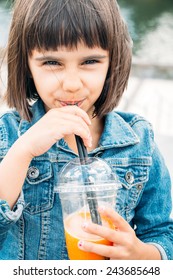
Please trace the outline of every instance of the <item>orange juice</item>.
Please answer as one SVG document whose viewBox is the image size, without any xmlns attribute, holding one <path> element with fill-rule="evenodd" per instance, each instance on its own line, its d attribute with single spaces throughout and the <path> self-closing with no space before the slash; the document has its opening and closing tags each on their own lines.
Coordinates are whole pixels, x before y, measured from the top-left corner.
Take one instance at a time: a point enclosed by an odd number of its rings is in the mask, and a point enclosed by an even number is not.
<svg viewBox="0 0 173 280">
<path fill-rule="evenodd" d="M 88 233 L 82 230 L 82 225 L 83 223 L 91 220 L 90 215 L 90 213 L 79 212 L 70 215 L 66 218 L 64 222 L 65 232 L 66 242 L 69 258 L 72 260 L 102 260 L 106 259 L 102 256 L 98 255 L 94 253 L 86 252 L 83 251 L 78 248 L 78 243 L 80 239 L 90 241 L 99 244 L 108 245 L 112 245 L 112 242 L 111 242 L 100 237 L 96 235 Z M 102 225 L 110 228 L 114 228 L 111 222 L 103 216 L 101 216 L 102 220 Z"/>
</svg>

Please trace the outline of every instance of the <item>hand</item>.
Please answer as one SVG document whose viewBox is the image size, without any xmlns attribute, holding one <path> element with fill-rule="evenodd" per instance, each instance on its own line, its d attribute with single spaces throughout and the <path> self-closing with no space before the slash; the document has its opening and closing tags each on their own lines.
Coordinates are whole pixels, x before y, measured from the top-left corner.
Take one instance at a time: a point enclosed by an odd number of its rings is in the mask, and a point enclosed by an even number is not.
<svg viewBox="0 0 173 280">
<path fill-rule="evenodd" d="M 134 231 L 131 227 L 118 213 L 113 210 L 109 208 L 98 208 L 100 214 L 110 219 L 115 226 L 115 229 L 109 229 L 109 228 L 92 223 L 88 223 L 83 225 L 83 230 L 89 233 L 95 234 L 113 243 L 113 246 L 100 245 L 95 243 L 81 240 L 79 241 L 78 245 L 81 250 L 95 253 L 106 257 L 113 260 L 132 260 L 137 259 L 135 260 L 146 259 L 160 259 L 160 254 L 156 247 L 152 245 L 143 243 L 142 241 L 137 238 Z"/>
<path fill-rule="evenodd" d="M 24 134 L 20 138 L 20 145 L 22 140 L 22 145 L 25 149 L 31 156 L 31 157 L 35 157 L 40 155 L 46 152 L 55 143 L 66 135 L 74 134 L 78 135 L 83 139 L 84 143 L 87 147 L 91 147 L 91 136 L 89 126 L 91 122 L 86 112 L 76 106 L 65 106 L 67 107 L 51 109 L 35 124 Z"/>
</svg>

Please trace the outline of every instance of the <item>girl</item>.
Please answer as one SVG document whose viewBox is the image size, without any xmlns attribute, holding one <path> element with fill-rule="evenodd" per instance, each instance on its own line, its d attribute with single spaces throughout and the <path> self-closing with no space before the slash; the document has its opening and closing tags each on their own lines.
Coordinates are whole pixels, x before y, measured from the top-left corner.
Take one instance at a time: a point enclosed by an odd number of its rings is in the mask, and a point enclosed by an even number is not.
<svg viewBox="0 0 173 280">
<path fill-rule="evenodd" d="M 171 184 L 169 175 L 163 159 L 154 143 L 152 130 L 148 122 L 138 115 L 113 111 L 120 99 L 127 84 L 131 65 L 131 41 L 115 0 L 17 0 L 15 4 L 8 45 L 8 85 L 6 97 L 8 106 L 15 109 L 2 115 L 0 121 L 0 192 L 0 259 L 68 259 L 65 243 L 62 217 L 59 196 L 54 190 L 58 183 L 58 173 L 67 161 L 78 156 L 75 141 L 74 134 L 79 135 L 83 140 L 88 150 L 89 156 L 104 158 L 117 174 L 122 185 L 118 193 L 115 211 L 104 209 L 99 210 L 109 217 L 118 229 L 118 231 L 93 224 L 84 225 L 83 229 L 88 232 L 96 234 L 113 242 L 114 246 L 105 246 L 92 243 L 81 240 L 78 245 L 81 250 L 93 252 L 111 259 L 173 259 L 173 222 L 170 217 L 172 205 L 170 195 Z"/>
</svg>

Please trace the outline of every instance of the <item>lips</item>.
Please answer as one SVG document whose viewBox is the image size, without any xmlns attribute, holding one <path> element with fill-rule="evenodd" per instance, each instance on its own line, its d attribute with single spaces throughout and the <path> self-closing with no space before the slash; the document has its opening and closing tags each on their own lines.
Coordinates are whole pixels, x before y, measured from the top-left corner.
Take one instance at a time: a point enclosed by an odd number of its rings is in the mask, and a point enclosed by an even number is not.
<svg viewBox="0 0 173 280">
<path fill-rule="evenodd" d="M 75 100 L 77 101 L 59 101 L 62 106 L 72 106 L 73 105 L 74 106 L 75 105 L 79 107 L 80 107 L 82 103 L 84 100 L 77 100 L 79 101 Z"/>
</svg>

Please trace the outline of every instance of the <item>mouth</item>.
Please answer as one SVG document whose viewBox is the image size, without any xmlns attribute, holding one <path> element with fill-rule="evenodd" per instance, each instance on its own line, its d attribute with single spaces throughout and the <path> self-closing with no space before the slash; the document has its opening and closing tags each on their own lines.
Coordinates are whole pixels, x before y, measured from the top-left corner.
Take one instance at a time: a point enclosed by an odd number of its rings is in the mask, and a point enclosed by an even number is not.
<svg viewBox="0 0 173 280">
<path fill-rule="evenodd" d="M 73 101 L 59 101 L 62 107 L 63 106 L 76 106 L 80 107 L 84 100 L 83 98 L 83 100 Z"/>
</svg>

